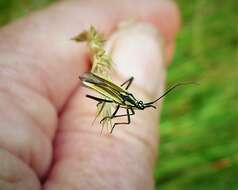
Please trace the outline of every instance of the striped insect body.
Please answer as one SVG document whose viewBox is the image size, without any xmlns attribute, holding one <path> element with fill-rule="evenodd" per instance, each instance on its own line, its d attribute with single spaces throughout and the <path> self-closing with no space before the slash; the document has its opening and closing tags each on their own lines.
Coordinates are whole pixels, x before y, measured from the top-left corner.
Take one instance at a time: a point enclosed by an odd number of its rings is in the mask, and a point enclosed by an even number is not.
<svg viewBox="0 0 238 190">
<path fill-rule="evenodd" d="M 145 103 L 141 100 L 139 100 L 130 92 L 128 90 L 133 80 L 133 77 L 132 77 L 121 85 L 122 86 L 117 85 L 110 81 L 95 74 L 91 73 L 87 73 L 80 77 L 79 77 L 83 84 L 85 86 L 97 92 L 103 96 L 105 98 L 94 97 L 96 96 L 87 95 L 85 96 L 96 101 L 101 104 L 102 103 L 115 104 L 116 108 L 114 112 L 110 116 L 106 116 L 99 122 L 102 123 L 108 119 L 112 119 L 120 117 L 127 117 L 127 121 L 125 122 L 118 122 L 114 123 L 111 129 L 111 134 L 115 126 L 123 124 L 130 124 L 131 120 L 131 116 L 135 114 L 135 110 L 143 110 L 150 107 L 153 108 L 157 108 L 154 104 L 170 92 L 175 88 L 182 85 L 191 84 L 189 83 L 180 83 L 175 85 L 170 88 L 163 94 L 160 97 L 153 101 Z M 117 114 L 120 108 L 124 109 L 126 110 L 126 114 Z M 122 87 L 126 85 L 125 89 Z"/>
</svg>

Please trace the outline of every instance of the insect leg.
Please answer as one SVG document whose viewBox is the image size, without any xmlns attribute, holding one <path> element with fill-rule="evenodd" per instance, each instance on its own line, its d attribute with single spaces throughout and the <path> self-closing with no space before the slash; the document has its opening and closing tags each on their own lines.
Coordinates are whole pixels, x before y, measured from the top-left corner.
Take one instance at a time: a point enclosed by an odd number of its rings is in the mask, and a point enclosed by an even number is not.
<svg viewBox="0 0 238 190">
<path fill-rule="evenodd" d="M 100 122 L 100 124 L 106 119 L 112 118 L 110 119 L 114 118 L 120 107 L 120 105 L 117 105 L 117 106 L 115 110 L 111 116 L 104 117 Z"/>
<path fill-rule="evenodd" d="M 131 123 L 130 116 L 135 114 L 134 110 L 132 109 L 134 108 L 127 108 L 126 111 L 127 109 L 127 114 L 119 115 L 113 116 L 116 117 L 120 117 L 127 116 L 128 120 L 127 122 L 114 123 L 114 124 L 110 132 L 111 133 L 112 133 L 114 128 L 115 128 L 116 125 L 125 124 L 130 124 Z M 129 112 L 130 109 L 132 113 Z"/>
<path fill-rule="evenodd" d="M 113 101 L 111 100 L 104 99 L 93 96 L 89 95 L 86 95 L 86 97 L 97 101 L 100 102 L 104 102 L 113 103 Z"/>
<path fill-rule="evenodd" d="M 124 86 L 125 84 L 127 84 L 126 88 L 125 89 L 127 90 L 130 86 L 134 79 L 134 77 L 129 78 L 128 80 L 121 84 L 121 86 Z M 128 84 L 127 83 L 128 83 Z"/>
<path fill-rule="evenodd" d="M 98 102 L 96 106 L 97 107 L 104 102 Z"/>
<path fill-rule="evenodd" d="M 114 102 L 113 101 L 100 98 L 89 95 L 86 95 L 86 97 L 87 97 L 94 100 L 98 101 L 97 106 L 98 107 L 102 102 L 103 104 L 100 109 L 93 121 L 92 124 L 93 125 L 96 120 L 101 113 L 106 103 L 106 102 L 110 103 Z"/>
<path fill-rule="evenodd" d="M 123 114 L 121 115 L 115 115 L 113 118 L 121 117 L 126 116 L 128 116 L 128 114 Z M 135 114 L 135 112 L 132 108 L 128 108 L 125 110 L 129 110 L 127 109 L 131 110 L 132 113 L 129 113 L 130 116 Z"/>
</svg>

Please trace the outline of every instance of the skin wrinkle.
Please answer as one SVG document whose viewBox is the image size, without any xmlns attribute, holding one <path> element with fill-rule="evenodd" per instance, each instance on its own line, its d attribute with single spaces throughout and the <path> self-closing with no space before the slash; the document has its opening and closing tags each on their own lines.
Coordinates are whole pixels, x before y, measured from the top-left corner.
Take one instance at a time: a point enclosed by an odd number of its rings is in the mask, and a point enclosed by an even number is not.
<svg viewBox="0 0 238 190">
<path fill-rule="evenodd" d="M 62 117 L 67 109 L 67 107 L 72 97 L 75 97 L 73 96 L 77 93 L 78 89 L 79 91 L 81 87 L 79 83 L 71 92 L 63 105 L 61 109 L 58 113 L 58 117 L 61 118 L 61 115 Z"/>
<path fill-rule="evenodd" d="M 46 97 L 49 101 L 50 102 L 52 102 L 52 98 L 50 95 L 49 90 L 46 85 L 47 83 L 45 79 L 47 77 L 43 77 L 42 73 L 44 73 L 41 68 L 37 63 L 35 59 L 33 60 L 29 60 L 29 67 L 26 68 L 25 63 L 26 65 L 27 61 L 24 62 L 24 64 L 16 63 L 12 65 L 11 62 L 7 63 L 1 63 L 0 66 L 0 76 L 3 81 L 5 76 L 7 82 L 9 82 L 9 78 L 13 80 L 13 84 L 15 83 L 19 83 L 19 87 L 22 83 L 22 85 L 28 88 L 32 91 L 42 96 L 42 97 Z M 29 77 L 29 73 L 32 73 L 34 70 L 34 78 L 32 79 L 31 80 L 32 76 Z M 17 73 L 21 73 L 20 77 Z M 23 67 L 25 69 L 25 73 L 23 69 Z M 25 78 L 28 77 L 30 78 Z M 31 82 L 34 81 L 33 83 Z M 7 85 L 6 88 L 8 87 Z"/>
<path fill-rule="evenodd" d="M 16 184 L 16 183 L 20 182 L 21 178 L 18 176 L 8 176 L 2 175 L 0 172 L 0 181 L 6 182 L 8 182 L 12 184 Z M 6 150 L 4 149 L 4 151 L 8 151 Z M 1 188 L 1 185 L 0 186 Z M 1 184 L 1 182 L 0 183 Z"/>
<path fill-rule="evenodd" d="M 127 182 L 123 179 L 128 177 L 128 176 L 122 168 L 126 168 L 127 167 L 129 171 L 133 174 L 135 170 L 137 173 L 137 177 L 141 176 L 139 175 L 141 168 L 145 169 L 146 168 L 142 166 L 145 164 L 146 166 L 150 159 L 146 159 L 146 156 L 144 157 L 145 159 L 137 159 L 137 162 L 141 164 L 139 169 L 132 160 L 134 160 L 133 157 L 137 155 L 139 157 L 140 153 L 136 151 L 133 151 L 133 147 L 132 144 L 125 143 L 120 141 L 121 142 L 116 142 L 113 139 L 115 146 L 112 146 L 113 150 L 117 150 L 115 151 L 110 151 L 110 148 L 109 150 L 103 154 L 107 155 L 108 161 L 110 163 L 112 159 L 113 161 L 117 166 L 113 167 L 115 168 L 110 168 L 110 167 L 106 170 L 101 170 L 105 175 L 106 176 L 110 176 L 109 174 L 105 173 L 105 171 L 109 172 L 110 174 L 110 170 L 112 174 L 111 176 L 117 176 L 117 180 L 119 177 L 119 182 L 110 184 L 112 185 L 110 189 L 125 189 L 131 186 L 130 184 L 133 183 L 135 179 L 132 178 L 130 182 L 128 180 Z M 104 160 L 105 158 L 102 156 L 100 156 L 98 161 L 100 164 L 100 159 Z M 121 160 L 121 155 L 125 155 L 125 159 Z M 145 155 L 147 155 L 147 151 L 142 151 Z M 99 172 L 100 170 L 100 166 L 98 170 Z M 131 148 L 130 149 L 130 144 L 131 146 Z M 102 180 L 103 182 L 103 177 Z"/>
<path fill-rule="evenodd" d="M 134 134 L 128 130 L 125 130 L 124 135 L 128 135 L 130 137 L 125 138 L 123 135 L 123 137 L 119 135 L 114 137 L 115 140 L 119 142 L 121 142 L 128 145 L 128 143 L 132 143 L 137 146 L 139 145 L 137 144 L 143 145 L 139 147 L 145 146 L 144 147 L 143 150 L 147 150 L 147 151 L 151 156 L 149 157 L 153 158 L 153 159 L 150 159 L 152 166 L 154 162 L 153 161 L 157 154 L 157 150 L 156 146 L 153 146 L 151 142 L 148 141 L 150 140 L 146 140 L 146 138 L 139 136 Z"/>
<path fill-rule="evenodd" d="M 65 144 L 70 143 L 74 144 L 74 146 L 81 143 L 85 143 L 81 140 L 75 141 L 75 139 L 82 139 L 79 137 L 90 139 L 91 138 L 92 138 L 94 142 L 95 140 L 103 143 L 100 144 L 107 144 L 111 142 L 120 142 L 121 140 L 120 138 L 108 135 L 99 135 L 98 132 L 96 136 L 93 132 L 95 131 L 88 131 L 88 133 L 83 133 L 83 137 L 82 137 L 82 133 L 75 133 L 75 130 L 68 130 L 60 133 L 58 138 L 56 142 L 54 143 L 57 145 L 61 144 L 60 148 L 57 148 L 57 150 L 65 151 L 69 151 L 73 153 L 71 154 L 75 154 L 75 152 L 69 149 L 65 149 L 64 146 Z M 131 142 L 126 140 L 121 141 L 127 142 L 125 144 L 129 142 Z M 137 144 L 137 141 L 131 141 L 132 142 L 136 142 Z M 67 140 L 65 139 L 70 138 Z M 76 150 L 79 151 L 79 149 Z M 95 144 L 97 144 L 96 142 Z"/>
<path fill-rule="evenodd" d="M 8 97 L 15 97 L 14 99 L 10 98 L 9 99 L 9 103 L 10 101 L 13 105 L 14 103 L 16 107 L 28 116 L 29 116 L 29 117 L 41 131 L 42 133 L 50 139 L 52 139 L 54 137 L 52 132 L 47 131 L 47 129 L 50 127 L 41 127 L 39 126 L 43 126 L 41 121 L 38 119 L 37 119 L 36 115 L 34 115 L 23 107 L 23 106 L 18 100 L 22 99 L 17 97 L 18 95 L 15 94 L 8 89 L 4 89 L 0 88 L 1 92 L 0 92 L 1 94 L 5 94 Z M 50 124 L 49 126 L 51 126 Z"/>
<path fill-rule="evenodd" d="M 15 92 L 6 87 L 1 87 L 0 85 L 1 94 L 5 94 L 7 98 L 8 97 L 9 97 L 8 100 L 14 106 L 20 110 L 28 116 L 30 116 L 29 117 L 41 131 L 46 136 L 50 139 L 53 139 L 54 135 L 54 131 L 50 132 L 50 131 L 46 129 L 52 129 L 52 126 L 55 126 L 56 129 L 57 118 L 56 120 L 56 114 L 54 114 L 55 116 L 55 118 L 51 117 L 51 122 L 52 124 L 46 124 L 51 127 L 49 127 L 45 126 L 46 127 L 41 127 L 44 126 L 41 120 L 38 119 L 38 115 L 34 115 L 30 112 L 25 109 L 23 104 L 21 104 L 21 102 L 17 101 L 21 99 L 20 95 L 15 93 Z M 41 98 L 45 100 L 46 100 L 45 103 L 49 103 L 48 105 L 54 109 L 52 105 L 44 96 L 38 93 L 36 93 L 31 89 L 27 89 L 30 87 L 22 83 L 18 85 L 22 88 L 20 89 L 26 88 L 27 92 L 28 90 L 33 93 L 32 96 L 35 94 L 35 95 L 40 96 L 37 98 Z M 13 84 L 16 84 L 20 83 L 22 82 L 18 81 Z M 14 97 L 15 98 L 10 98 L 10 97 Z M 56 124 L 53 124 L 54 122 Z M 30 97 L 29 98 L 30 100 Z M 54 120 L 56 121 L 53 121 Z"/>
<path fill-rule="evenodd" d="M 52 144 L 50 143 L 51 141 L 49 135 L 43 130 L 41 129 L 43 128 L 40 128 L 38 123 L 29 113 L 22 109 L 22 107 L 21 107 L 16 103 L 17 104 L 13 104 L 14 106 L 14 110 L 18 110 L 18 112 L 20 112 L 27 116 L 29 116 L 29 117 L 33 123 L 33 126 L 35 126 L 39 129 L 42 134 L 41 136 L 45 136 L 48 140 L 48 144 Z M 10 149 L 9 151 L 18 156 L 20 157 L 18 158 L 24 159 L 22 160 L 29 164 L 30 167 L 31 165 L 33 169 L 35 168 L 34 165 L 35 167 L 34 161 L 36 158 L 35 159 L 35 154 L 32 149 L 27 150 L 29 151 L 28 155 L 26 158 L 25 156 L 23 157 L 22 155 L 18 155 L 15 151 L 13 153 Z M 15 101 L 13 102 L 15 103 Z"/>
<path fill-rule="evenodd" d="M 122 136 L 120 133 L 116 136 L 113 136 L 112 135 L 113 139 L 120 141 L 124 141 L 128 143 L 136 142 L 136 144 L 141 144 L 146 148 L 144 149 L 149 149 L 152 155 L 154 155 L 151 157 L 155 158 L 157 154 L 157 150 L 156 146 L 153 146 L 154 143 L 150 142 L 147 138 L 142 136 L 143 135 L 135 134 L 133 133 L 128 130 L 122 130 Z M 99 135 L 99 131 L 93 130 L 88 129 L 88 125 L 87 127 L 74 128 L 66 129 L 61 129 L 60 128 L 59 133 L 70 134 L 78 133 L 82 133 L 85 135 L 89 135 L 95 138 L 97 137 L 101 140 L 105 137 L 106 139 L 110 136 L 106 135 Z M 133 127 L 138 126 L 134 124 L 136 123 L 134 122 L 132 122 Z M 126 136 L 128 137 L 125 137 Z M 61 145 L 62 147 L 62 144 Z"/>
<path fill-rule="evenodd" d="M 79 172 L 81 173 L 79 174 L 85 176 L 85 170 L 81 170 L 80 168 L 83 168 L 84 163 L 86 163 L 87 167 L 91 168 L 99 168 L 94 170 L 88 170 L 94 177 L 95 173 L 99 172 L 96 176 L 100 177 L 101 176 L 102 181 L 102 185 L 106 183 L 103 183 L 104 177 L 105 176 L 100 175 L 100 172 L 104 172 L 105 172 L 104 168 L 110 165 L 97 165 L 94 167 L 90 164 L 93 160 L 93 163 L 102 163 L 100 160 L 107 162 L 104 156 L 102 155 L 107 155 L 108 161 L 110 162 L 112 157 L 117 158 L 115 159 L 120 158 L 120 154 L 117 154 L 117 152 L 121 152 L 118 146 L 120 146 L 125 153 L 123 153 L 124 155 L 128 155 L 128 159 L 129 161 L 132 157 L 127 154 L 134 150 L 129 147 L 133 145 L 130 143 L 129 145 L 128 143 L 124 141 L 122 143 L 119 139 L 119 144 L 116 139 L 112 138 L 106 139 L 107 138 L 102 139 L 98 138 L 98 141 L 100 141 L 100 144 L 96 143 L 94 138 L 93 142 L 92 142 L 95 146 L 94 148 L 90 148 L 87 146 L 83 146 L 85 145 L 81 144 L 88 140 L 83 140 L 86 138 L 91 138 L 90 135 L 85 135 L 80 138 L 81 135 L 75 133 L 74 136 L 69 135 L 65 134 L 61 137 L 60 138 L 61 140 L 65 139 L 64 142 L 67 142 L 66 145 L 63 142 L 59 143 L 62 145 L 60 149 L 61 150 L 65 150 L 59 154 L 58 157 L 60 157 L 63 161 L 59 161 L 57 162 L 60 166 L 62 162 L 63 165 L 65 165 L 65 160 L 66 160 L 66 163 L 68 159 L 73 159 L 70 163 L 76 163 L 80 164 L 79 168 L 75 170 Z M 82 149 L 80 150 L 84 152 L 84 154 L 77 154 L 77 151 L 71 150 L 67 148 L 67 146 L 71 147 L 80 147 L 75 150 L 77 150 Z M 109 167 L 109 171 L 105 170 L 110 173 L 111 168 L 112 169 L 114 170 L 111 171 L 118 171 L 114 166 L 114 169 Z M 114 147 L 113 149 L 118 151 L 112 151 L 111 152 L 110 147 Z M 116 159 L 115 161 L 119 167 L 123 167 L 118 163 Z M 75 139 L 81 139 L 81 141 L 75 141 Z M 91 179 L 90 176 L 89 176 L 85 178 Z M 92 188 L 91 184 L 86 184 L 88 185 Z M 70 152 L 70 154 L 66 153 L 65 151 L 69 152 Z M 150 159 L 144 159 L 150 161 L 152 158 Z M 70 138 L 70 141 L 67 140 L 67 138 Z M 119 176 L 122 176 L 117 173 L 115 173 Z M 115 176 L 115 174 L 114 174 L 110 176 Z M 72 143 L 73 146 L 69 145 Z M 89 153 L 90 157 L 87 156 Z M 113 146 L 114 143 L 116 147 Z M 63 145 L 64 146 L 66 146 L 64 149 Z M 143 150 L 144 154 L 146 153 Z M 150 167 L 152 167 L 150 163 Z M 75 168 L 75 164 L 73 167 Z M 64 183 L 67 183 L 67 179 L 66 182 Z M 132 155 L 134 155 L 133 152 Z M 103 168 L 100 167 L 103 166 Z M 108 176 L 108 174 L 105 175 Z"/>
<path fill-rule="evenodd" d="M 33 190 L 39 190 L 40 188 L 40 184 L 39 184 L 36 176 L 32 169 L 18 158 L 17 157 L 6 150 L 0 148 L 0 160 L 2 160 L 0 166 L 1 175 L 0 178 L 0 188 L 1 190 L 4 186 L 4 190 L 8 190 L 8 186 L 10 190 L 15 189 L 20 190 L 24 190 L 28 189 Z M 11 182 L 12 179 L 14 179 L 14 183 Z M 13 167 L 9 167 L 10 164 Z"/>
<path fill-rule="evenodd" d="M 127 130 L 126 129 L 122 137 L 121 136 L 117 136 L 114 138 L 117 138 L 121 140 L 122 142 L 123 140 L 129 142 L 134 141 L 139 143 L 136 144 L 142 144 L 145 148 L 150 150 L 151 153 L 153 158 L 156 158 L 157 152 L 157 146 L 153 146 L 153 143 L 149 142 L 149 140 L 145 139 L 147 138 L 141 136 L 137 134 L 135 134 Z M 126 138 L 124 137 L 127 136 Z"/>
<path fill-rule="evenodd" d="M 5 144 L 1 144 L 1 147 L 5 147 L 6 151 L 7 150 L 23 161 L 34 169 L 35 169 L 39 176 L 43 176 L 42 175 L 45 171 L 41 170 L 43 169 L 38 167 L 41 166 L 41 167 L 44 165 L 40 164 L 41 162 L 36 161 L 40 159 L 40 158 L 36 156 L 35 151 L 39 151 L 36 149 L 38 149 L 40 145 L 38 143 L 38 145 L 33 143 L 28 150 L 25 145 L 26 144 L 27 146 L 29 139 L 33 138 L 31 137 L 29 137 L 29 134 L 37 134 L 37 136 L 40 136 L 41 142 L 45 142 L 41 144 L 41 146 L 46 145 L 45 148 L 46 147 L 50 148 L 49 151 L 51 152 L 51 143 L 49 137 L 47 137 L 39 127 L 33 127 L 38 125 L 36 124 L 34 120 L 31 120 L 30 122 L 29 117 L 28 117 L 24 114 L 24 110 L 23 112 L 22 109 L 15 104 L 12 104 L 12 102 L 8 101 L 12 106 L 13 110 L 18 114 L 21 113 L 29 122 L 33 128 L 27 129 L 29 131 L 28 135 L 28 137 L 23 138 L 23 139 L 25 142 L 25 144 L 20 144 L 23 146 L 17 147 L 12 147 L 11 144 L 11 138 L 7 139 Z M 43 164 L 48 165 L 46 162 Z M 2 113 L 2 116 L 4 116 L 4 113 Z M 49 145 L 47 147 L 46 143 L 47 144 Z M 7 117 L 9 117 L 8 114 Z"/>
</svg>

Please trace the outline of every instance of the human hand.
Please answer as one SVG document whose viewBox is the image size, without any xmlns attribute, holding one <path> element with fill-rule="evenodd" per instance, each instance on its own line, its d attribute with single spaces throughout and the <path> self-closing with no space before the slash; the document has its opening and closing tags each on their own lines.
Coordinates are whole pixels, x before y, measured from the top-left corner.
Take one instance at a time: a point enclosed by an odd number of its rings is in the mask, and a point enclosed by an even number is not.
<svg viewBox="0 0 238 190">
<path fill-rule="evenodd" d="M 132 119 L 130 126 L 123 126 L 116 128 L 112 135 L 101 135 L 97 127 L 91 127 L 91 123 L 95 115 L 95 103 L 85 98 L 86 89 L 82 88 L 77 77 L 90 69 L 86 57 L 87 50 L 85 45 L 77 44 L 69 40 L 73 36 L 92 25 L 109 35 L 118 23 L 122 20 L 132 17 L 152 23 L 164 35 L 166 60 L 171 59 L 174 42 L 174 37 L 179 25 L 179 17 L 177 8 L 172 2 L 153 0 L 128 1 L 116 1 L 104 0 L 99 3 L 95 0 L 89 1 L 73 1 L 61 2 L 46 9 L 9 25 L 0 30 L 0 145 L 0 189 L 37 190 L 83 189 L 87 190 L 100 189 L 146 190 L 153 189 L 153 166 L 156 156 L 157 134 L 156 130 L 157 112 L 153 110 L 146 110 L 137 113 Z M 109 41 L 112 51 L 113 58 L 117 66 L 117 71 L 122 78 L 135 76 L 135 84 L 131 88 L 133 92 L 146 100 L 150 98 L 147 93 L 155 97 L 162 92 L 165 73 L 165 69 L 162 51 L 155 31 L 152 27 L 139 24 L 130 28 L 125 28 L 113 35 Z"/>
</svg>

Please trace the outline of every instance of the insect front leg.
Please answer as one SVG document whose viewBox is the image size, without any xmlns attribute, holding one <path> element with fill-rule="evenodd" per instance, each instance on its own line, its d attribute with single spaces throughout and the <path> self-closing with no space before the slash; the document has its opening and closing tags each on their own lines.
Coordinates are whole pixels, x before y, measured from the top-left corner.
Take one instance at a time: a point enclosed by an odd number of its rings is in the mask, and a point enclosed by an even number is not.
<svg viewBox="0 0 238 190">
<path fill-rule="evenodd" d="M 100 102 L 104 102 L 113 103 L 113 101 L 111 100 L 104 99 L 93 96 L 87 94 L 86 97 L 97 101 L 100 103 Z"/>
<path fill-rule="evenodd" d="M 125 89 L 127 90 L 130 86 L 132 83 L 134 79 L 134 77 L 129 78 L 128 80 L 121 84 L 121 86 L 124 86 L 126 83 L 127 85 Z M 128 84 L 127 83 L 128 83 Z"/>
<path fill-rule="evenodd" d="M 133 108 L 127 108 L 126 111 L 127 109 L 127 114 L 119 115 L 114 116 L 114 119 L 116 117 L 120 117 L 127 116 L 128 121 L 126 122 L 122 122 L 114 123 L 114 124 L 110 132 L 111 133 L 112 133 L 114 128 L 115 128 L 116 125 L 125 124 L 130 124 L 131 122 L 130 116 L 134 115 L 135 114 L 135 110 L 134 112 Z M 130 109 L 132 113 L 129 112 Z"/>
</svg>

